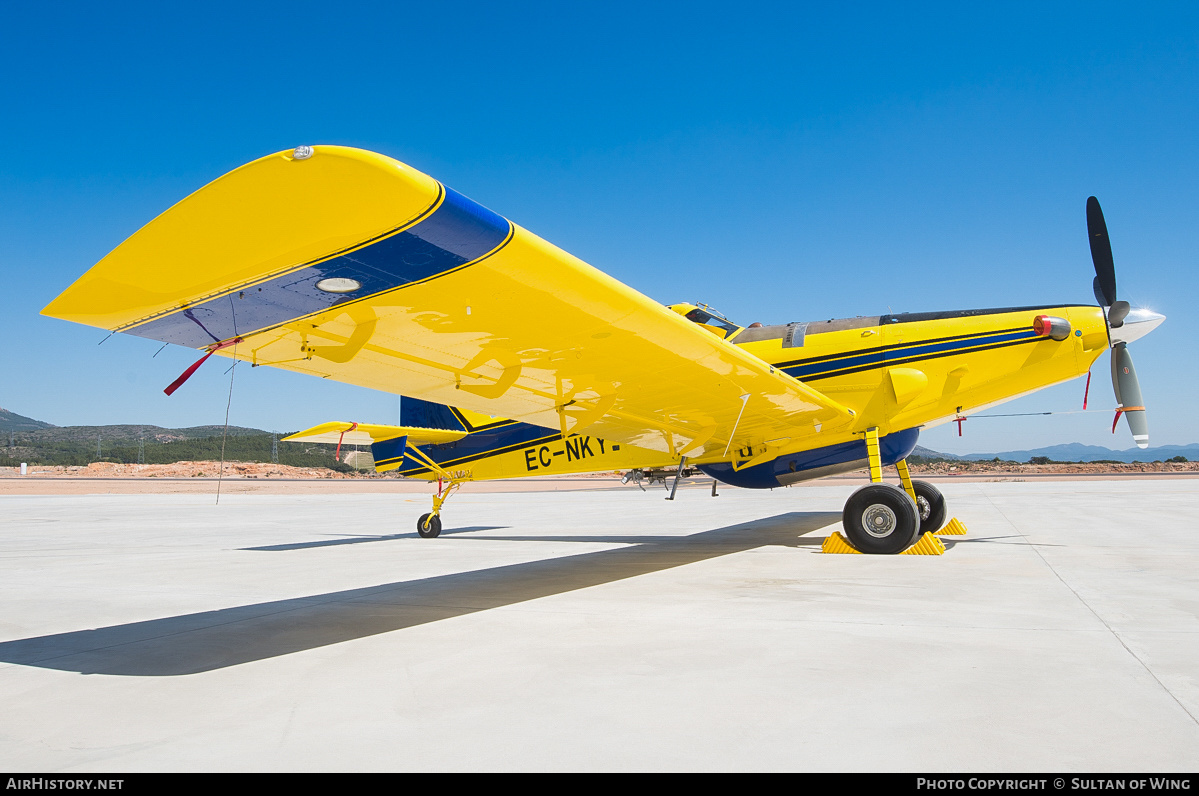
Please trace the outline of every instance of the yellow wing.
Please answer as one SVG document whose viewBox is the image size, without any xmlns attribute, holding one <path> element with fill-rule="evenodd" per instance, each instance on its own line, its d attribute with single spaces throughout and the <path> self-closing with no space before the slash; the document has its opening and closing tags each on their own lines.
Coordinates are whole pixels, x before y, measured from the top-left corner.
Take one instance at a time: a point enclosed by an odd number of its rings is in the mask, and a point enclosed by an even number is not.
<svg viewBox="0 0 1199 796">
<path fill-rule="evenodd" d="M 45 309 L 44 314 L 201 349 L 237 339 L 219 354 L 570 432 L 582 432 L 670 454 L 714 461 L 745 445 L 774 448 L 849 427 L 854 412 L 429 177 L 385 156 L 345 147 L 320 146 L 263 157 L 220 178 L 169 209 L 113 251 Z"/>
<path fill-rule="evenodd" d="M 437 429 L 334 421 L 325 423 L 283 438 L 287 442 L 311 442 L 356 445 L 369 445 L 373 443 L 407 436 L 410 444 L 439 444 L 456 441 L 466 436 L 468 432 Z"/>
</svg>

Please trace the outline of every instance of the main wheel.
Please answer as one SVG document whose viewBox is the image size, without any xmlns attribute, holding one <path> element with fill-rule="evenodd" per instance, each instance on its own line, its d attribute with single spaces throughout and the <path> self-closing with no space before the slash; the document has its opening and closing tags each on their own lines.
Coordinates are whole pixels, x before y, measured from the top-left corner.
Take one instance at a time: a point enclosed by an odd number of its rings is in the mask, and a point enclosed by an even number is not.
<svg viewBox="0 0 1199 796">
<path fill-rule="evenodd" d="M 424 538 L 435 538 L 440 534 L 442 527 L 440 517 L 427 512 L 419 518 L 417 525 L 417 530 L 419 535 Z"/>
<path fill-rule="evenodd" d="M 878 554 L 897 554 L 908 548 L 919 536 L 920 520 L 916 504 L 903 489 L 890 484 L 874 483 L 862 487 L 853 493 L 846 503 L 843 512 L 843 525 L 849 540 L 854 547 L 863 553 Z"/>
<path fill-rule="evenodd" d="M 942 493 L 930 483 L 923 481 L 913 481 L 917 507 L 920 518 L 920 534 L 935 532 L 941 529 L 946 520 L 947 511 L 945 499 Z"/>
</svg>

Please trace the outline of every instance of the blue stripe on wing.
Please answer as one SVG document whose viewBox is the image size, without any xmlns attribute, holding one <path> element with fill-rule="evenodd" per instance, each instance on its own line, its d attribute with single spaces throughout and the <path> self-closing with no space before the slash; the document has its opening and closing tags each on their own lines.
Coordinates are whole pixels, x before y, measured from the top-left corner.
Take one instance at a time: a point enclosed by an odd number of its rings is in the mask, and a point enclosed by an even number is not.
<svg viewBox="0 0 1199 796">
<path fill-rule="evenodd" d="M 411 227 L 378 240 L 363 247 L 165 315 L 124 331 L 155 340 L 197 348 L 240 335 L 244 336 L 376 294 L 448 273 L 492 253 L 508 239 L 512 228 L 509 221 L 447 187 L 444 199 L 435 211 Z M 316 288 L 318 281 L 333 277 L 350 278 L 360 283 L 361 288 L 349 294 L 326 293 Z"/>
</svg>

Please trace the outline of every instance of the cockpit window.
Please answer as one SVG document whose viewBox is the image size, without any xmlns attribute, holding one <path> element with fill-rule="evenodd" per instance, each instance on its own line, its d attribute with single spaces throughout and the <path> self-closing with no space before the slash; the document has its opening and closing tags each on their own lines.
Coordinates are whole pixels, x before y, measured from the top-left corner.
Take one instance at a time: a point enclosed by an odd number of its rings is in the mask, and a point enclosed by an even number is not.
<svg viewBox="0 0 1199 796">
<path fill-rule="evenodd" d="M 727 321 L 717 317 L 701 309 L 696 308 L 692 310 L 685 315 L 686 318 L 698 324 L 716 328 L 721 330 L 721 336 L 726 337 L 730 334 L 736 331 L 739 327 Z"/>
</svg>

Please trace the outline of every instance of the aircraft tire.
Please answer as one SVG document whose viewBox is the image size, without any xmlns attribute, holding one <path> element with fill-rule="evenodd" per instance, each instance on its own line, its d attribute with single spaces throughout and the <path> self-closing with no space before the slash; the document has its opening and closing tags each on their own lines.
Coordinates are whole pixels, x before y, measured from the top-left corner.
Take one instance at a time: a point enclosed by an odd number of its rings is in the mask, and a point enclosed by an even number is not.
<svg viewBox="0 0 1199 796">
<path fill-rule="evenodd" d="M 929 482 L 914 480 L 912 483 L 917 496 L 917 506 L 920 517 L 920 534 L 939 531 L 945 522 L 947 514 L 946 502 L 942 493 Z"/>
<path fill-rule="evenodd" d="M 439 516 L 435 516 L 430 513 L 426 513 L 419 518 L 417 525 L 417 530 L 419 535 L 424 538 L 435 538 L 440 534 L 442 527 L 441 521 Z"/>
<path fill-rule="evenodd" d="M 850 543 L 860 552 L 870 554 L 898 554 L 910 547 L 919 536 L 920 518 L 916 504 L 903 489 L 890 484 L 876 483 L 861 487 L 849 497 L 843 511 L 843 526 Z"/>
</svg>

